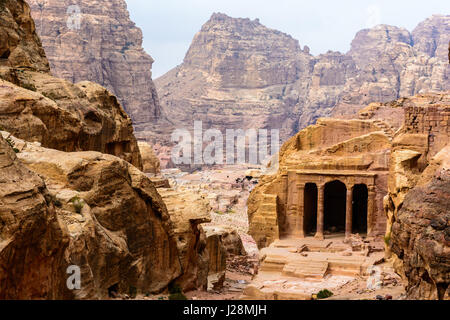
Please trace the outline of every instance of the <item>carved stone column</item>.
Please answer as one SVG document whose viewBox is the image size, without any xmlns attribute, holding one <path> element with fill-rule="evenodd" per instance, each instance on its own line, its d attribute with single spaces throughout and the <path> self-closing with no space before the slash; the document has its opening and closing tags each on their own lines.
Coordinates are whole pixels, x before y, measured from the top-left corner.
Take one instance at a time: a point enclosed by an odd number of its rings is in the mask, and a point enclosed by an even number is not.
<svg viewBox="0 0 450 320">
<path fill-rule="evenodd" d="M 351 186 L 351 187 L 347 189 L 346 208 L 346 223 L 345 238 L 347 239 L 351 236 L 353 229 L 353 224 L 352 226 L 353 218 L 353 186 Z"/>
<path fill-rule="evenodd" d="M 316 239 L 324 240 L 324 199 L 325 185 L 320 185 L 318 191 L 318 202 L 317 209 L 318 207 L 317 217 L 317 232 L 315 236 Z"/>
<path fill-rule="evenodd" d="M 373 235 L 373 230 L 375 218 L 375 214 L 376 194 L 375 187 L 373 186 L 369 186 L 368 191 L 368 208 L 367 215 L 368 213 L 367 220 L 367 229 L 368 227 L 367 234 L 370 237 L 374 236 Z"/>
<path fill-rule="evenodd" d="M 298 201 L 299 199 L 298 206 L 298 213 L 297 211 L 298 219 L 298 228 L 296 234 L 297 237 L 303 238 L 305 237 L 304 228 L 304 203 L 305 185 L 301 183 L 297 185 L 298 193 Z"/>
</svg>

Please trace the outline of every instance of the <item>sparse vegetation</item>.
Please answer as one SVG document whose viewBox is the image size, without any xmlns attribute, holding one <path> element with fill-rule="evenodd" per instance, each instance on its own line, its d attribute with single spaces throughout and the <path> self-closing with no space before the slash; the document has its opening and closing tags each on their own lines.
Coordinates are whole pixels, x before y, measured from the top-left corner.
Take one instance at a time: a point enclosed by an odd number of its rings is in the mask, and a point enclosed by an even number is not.
<svg viewBox="0 0 450 320">
<path fill-rule="evenodd" d="M 137 288 L 133 286 L 130 286 L 129 289 L 129 295 L 131 299 L 135 299 L 137 295 Z"/>
<path fill-rule="evenodd" d="M 332 292 L 326 289 L 322 290 L 317 294 L 317 299 L 326 299 L 334 295 Z"/>
<path fill-rule="evenodd" d="M 177 284 L 173 284 L 169 285 L 169 295 L 168 299 L 171 300 L 188 300 L 186 296 L 183 293 L 181 287 Z"/>
<path fill-rule="evenodd" d="M 73 197 L 70 201 L 73 205 L 76 212 L 76 213 L 80 214 L 84 206 L 84 200 L 80 199 L 77 195 L 76 197 Z"/>
<path fill-rule="evenodd" d="M 19 149 L 15 148 L 15 143 L 11 138 L 7 138 L 6 141 L 13 150 L 15 153 L 19 153 L 20 151 Z"/>
<path fill-rule="evenodd" d="M 391 237 L 391 233 L 387 234 L 384 238 L 384 241 L 387 247 L 388 246 L 390 245 Z"/>
</svg>

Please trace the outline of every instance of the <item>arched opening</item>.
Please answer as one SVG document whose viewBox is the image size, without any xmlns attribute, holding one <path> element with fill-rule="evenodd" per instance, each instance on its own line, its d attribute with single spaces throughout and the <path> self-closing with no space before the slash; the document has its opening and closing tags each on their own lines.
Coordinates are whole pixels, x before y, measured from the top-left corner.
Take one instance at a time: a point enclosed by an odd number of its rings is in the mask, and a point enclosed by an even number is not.
<svg viewBox="0 0 450 320">
<path fill-rule="evenodd" d="M 368 204 L 368 189 L 366 185 L 362 184 L 358 185 L 355 185 L 353 191 L 353 208 L 352 233 L 367 234 L 367 226 Z"/>
<path fill-rule="evenodd" d="M 304 196 L 304 232 L 306 236 L 313 235 L 316 233 L 317 227 L 317 212 L 318 190 L 317 185 L 313 183 L 308 183 L 305 185 Z"/>
<path fill-rule="evenodd" d="M 334 181 L 325 185 L 324 206 L 324 231 L 327 233 L 337 233 L 345 231 L 346 217 L 346 201 L 347 189 L 345 184 L 339 181 Z"/>
</svg>

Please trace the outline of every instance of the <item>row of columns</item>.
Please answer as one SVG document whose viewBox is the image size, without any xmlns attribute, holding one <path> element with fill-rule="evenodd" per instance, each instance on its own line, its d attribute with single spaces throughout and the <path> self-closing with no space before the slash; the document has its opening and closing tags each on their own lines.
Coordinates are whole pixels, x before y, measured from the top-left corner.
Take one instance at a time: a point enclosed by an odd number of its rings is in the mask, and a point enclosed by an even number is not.
<svg viewBox="0 0 450 320">
<path fill-rule="evenodd" d="M 287 234 L 290 236 L 303 238 L 305 236 L 304 231 L 304 196 L 305 184 L 299 184 L 289 178 L 290 181 L 288 189 L 288 193 L 286 219 Z M 323 240 L 324 238 L 324 213 L 325 191 L 325 184 L 324 184 L 318 186 L 317 222 L 317 230 L 315 238 Z M 353 186 L 350 188 L 347 187 L 346 202 L 346 229 L 345 234 L 346 238 L 351 236 L 353 229 Z M 371 233 L 372 220 L 374 215 L 374 207 L 376 194 L 373 186 L 368 188 L 368 215 L 367 220 L 368 234 Z"/>
<path fill-rule="evenodd" d="M 315 238 L 322 240 L 324 239 L 324 211 L 325 189 L 325 185 L 320 185 L 318 189 L 318 201 L 317 224 L 317 230 Z M 347 187 L 346 202 L 346 224 L 345 237 L 349 238 L 353 232 L 353 191 L 354 185 L 350 188 Z M 370 234 L 372 223 L 372 219 L 374 212 L 374 207 L 376 194 L 373 187 L 368 187 L 368 194 L 367 213 L 368 217 L 367 222 L 368 234 Z"/>
</svg>

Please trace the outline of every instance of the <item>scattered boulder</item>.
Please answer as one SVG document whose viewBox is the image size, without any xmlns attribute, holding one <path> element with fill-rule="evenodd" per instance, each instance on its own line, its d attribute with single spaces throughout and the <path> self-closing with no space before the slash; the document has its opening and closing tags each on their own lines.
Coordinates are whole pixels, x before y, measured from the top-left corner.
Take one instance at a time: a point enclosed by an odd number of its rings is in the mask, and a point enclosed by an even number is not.
<svg viewBox="0 0 450 320">
<path fill-rule="evenodd" d="M 143 167 L 143 172 L 148 173 L 154 174 L 158 174 L 161 173 L 160 165 L 160 161 L 159 160 L 155 154 L 153 149 L 151 145 L 150 145 L 146 142 L 142 141 L 138 141 L 138 146 L 142 157 Z"/>
</svg>

